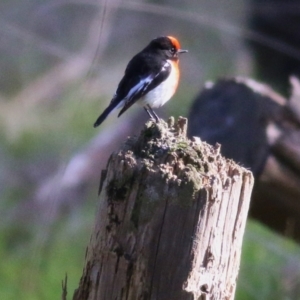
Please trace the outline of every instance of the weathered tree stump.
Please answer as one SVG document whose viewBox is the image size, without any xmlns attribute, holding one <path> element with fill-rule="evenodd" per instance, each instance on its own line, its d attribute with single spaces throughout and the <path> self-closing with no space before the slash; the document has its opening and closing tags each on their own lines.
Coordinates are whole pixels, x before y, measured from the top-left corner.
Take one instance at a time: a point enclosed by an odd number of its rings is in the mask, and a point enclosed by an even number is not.
<svg viewBox="0 0 300 300">
<path fill-rule="evenodd" d="M 95 226 L 86 255 L 86 263 L 79 287 L 74 293 L 73 300 L 148 299 L 184 300 L 189 299 L 233 299 L 239 267 L 242 241 L 253 183 L 252 173 L 220 155 L 218 144 L 214 147 L 202 142 L 197 137 L 190 141 L 186 137 L 186 119 L 180 118 L 177 123 L 171 118 L 167 124 L 162 121 L 157 124 L 149 121 L 139 137 L 129 138 L 122 149 L 111 156 L 106 171 L 102 173 L 100 188 L 100 203 Z"/>
</svg>

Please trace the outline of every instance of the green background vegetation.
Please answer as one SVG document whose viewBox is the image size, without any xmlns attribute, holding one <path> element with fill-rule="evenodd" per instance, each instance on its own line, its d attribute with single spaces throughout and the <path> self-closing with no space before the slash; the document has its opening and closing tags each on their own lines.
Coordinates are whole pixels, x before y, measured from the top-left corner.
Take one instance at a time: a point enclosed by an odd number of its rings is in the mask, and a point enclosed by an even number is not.
<svg viewBox="0 0 300 300">
<path fill-rule="evenodd" d="M 36 195 L 39 186 L 49 177 L 57 173 L 64 176 L 65 167 L 73 156 L 80 151 L 100 132 L 116 122 L 127 122 L 140 108 L 134 107 L 119 120 L 114 114 L 100 129 L 94 130 L 91 125 L 110 99 L 122 74 L 127 61 L 152 38 L 161 34 L 179 35 L 183 48 L 189 49 L 189 54 L 182 58 L 182 79 L 177 95 L 158 114 L 187 116 L 191 102 L 207 80 L 213 80 L 221 76 L 252 75 L 253 63 L 239 29 L 246 26 L 247 14 L 247 1 L 229 0 L 181 1 L 143 1 L 137 2 L 145 5 L 144 11 L 133 10 L 131 5 L 112 8 L 83 3 L 37 0 L 19 1 L 13 0 L 0 2 L 0 194 L 1 198 L 0 207 L 0 299 L 61 299 L 61 282 L 68 273 L 68 299 L 78 285 L 84 264 L 85 250 L 92 230 L 97 202 L 97 187 L 100 171 L 79 199 L 63 208 L 55 215 L 55 189 L 50 193 L 48 211 L 41 211 Z M 238 282 L 236 300 L 300 299 L 300 246 L 279 236 L 252 220 L 248 220 L 243 247 L 241 268 Z M 148 5 L 154 4 L 157 10 L 150 14 Z M 73 66 L 63 73 L 69 64 Z M 103 1 L 104 5 L 108 5 L 109 1 Z M 174 16 L 174 8 L 179 14 Z M 103 156 L 105 162 L 109 156 Z M 136 135 L 141 128 L 137 128 Z"/>
</svg>

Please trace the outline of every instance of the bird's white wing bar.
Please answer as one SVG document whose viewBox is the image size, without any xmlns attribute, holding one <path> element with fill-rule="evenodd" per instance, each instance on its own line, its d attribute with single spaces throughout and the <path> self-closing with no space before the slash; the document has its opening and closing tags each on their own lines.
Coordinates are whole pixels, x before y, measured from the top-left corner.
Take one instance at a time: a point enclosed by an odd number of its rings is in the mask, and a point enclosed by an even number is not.
<svg viewBox="0 0 300 300">
<path fill-rule="evenodd" d="M 138 93 L 139 92 L 147 88 L 147 86 L 151 83 L 153 79 L 153 75 L 149 75 L 149 76 L 143 79 L 136 85 L 130 90 L 128 94 L 124 100 L 126 99 L 126 101 L 130 101 L 132 97 Z"/>
<path fill-rule="evenodd" d="M 147 86 L 151 83 L 153 79 L 153 75 L 149 75 L 149 76 L 141 80 L 140 82 L 130 89 L 126 97 L 124 97 L 124 99 L 120 101 L 116 108 L 120 108 L 124 106 L 126 103 L 127 102 L 131 100 L 136 94 L 143 90 L 147 88 Z"/>
</svg>

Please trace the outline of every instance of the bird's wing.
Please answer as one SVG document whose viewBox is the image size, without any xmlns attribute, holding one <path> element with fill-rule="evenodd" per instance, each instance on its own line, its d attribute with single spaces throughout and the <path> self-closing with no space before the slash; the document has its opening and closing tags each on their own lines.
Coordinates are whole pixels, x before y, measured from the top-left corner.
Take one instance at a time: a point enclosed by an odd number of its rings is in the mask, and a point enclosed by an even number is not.
<svg viewBox="0 0 300 300">
<path fill-rule="evenodd" d="M 170 63 L 165 61 L 163 64 L 159 63 L 155 63 L 151 60 L 146 57 L 142 58 L 138 56 L 133 58 L 128 65 L 126 69 L 125 74 L 119 85 L 115 96 L 117 100 L 123 107 L 120 112 L 118 116 L 122 114 L 138 100 L 161 83 L 167 78 L 171 71 L 171 67 Z"/>
</svg>

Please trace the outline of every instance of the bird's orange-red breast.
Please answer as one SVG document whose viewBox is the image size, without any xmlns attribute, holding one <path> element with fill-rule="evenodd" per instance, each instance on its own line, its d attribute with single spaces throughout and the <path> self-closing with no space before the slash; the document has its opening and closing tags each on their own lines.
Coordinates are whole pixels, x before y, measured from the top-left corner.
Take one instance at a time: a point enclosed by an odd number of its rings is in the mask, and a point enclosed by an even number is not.
<svg viewBox="0 0 300 300">
<path fill-rule="evenodd" d="M 145 109 L 149 116 L 158 122 L 159 119 L 153 109 L 164 105 L 174 94 L 178 85 L 180 74 L 178 62 L 179 62 L 179 54 L 188 51 L 180 49 L 180 43 L 175 37 L 169 36 L 163 36 L 152 40 L 145 48 L 131 59 L 126 68 L 125 73 L 119 84 L 115 94 L 112 99 L 109 105 L 99 117 L 93 127 L 99 126 L 103 122 L 110 112 L 116 108 L 121 108 L 120 115 L 136 102 L 140 103 Z"/>
</svg>

